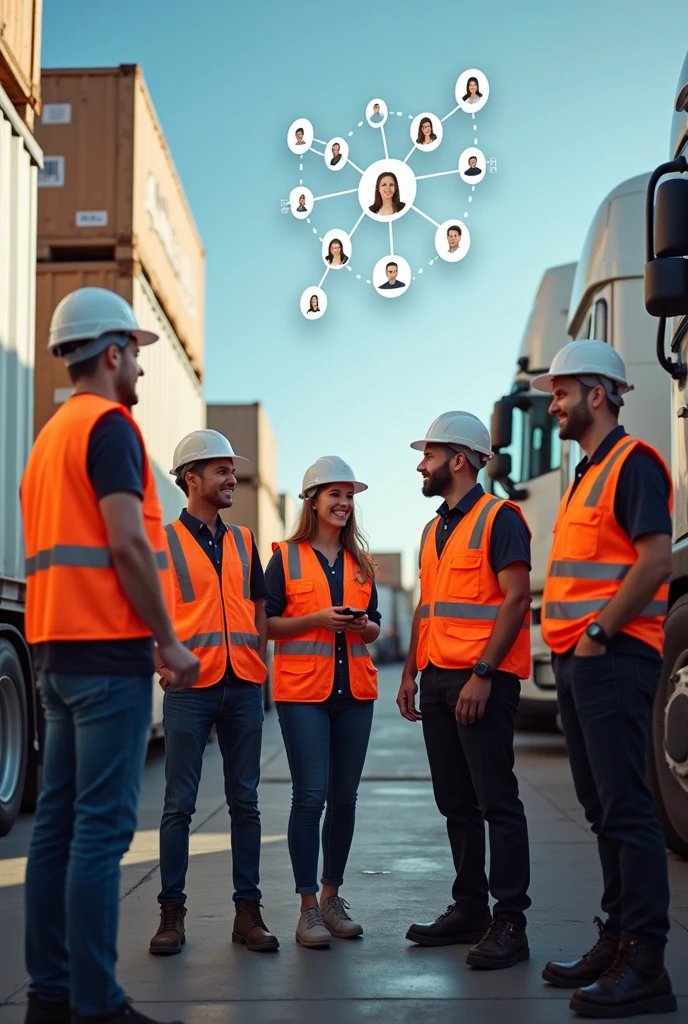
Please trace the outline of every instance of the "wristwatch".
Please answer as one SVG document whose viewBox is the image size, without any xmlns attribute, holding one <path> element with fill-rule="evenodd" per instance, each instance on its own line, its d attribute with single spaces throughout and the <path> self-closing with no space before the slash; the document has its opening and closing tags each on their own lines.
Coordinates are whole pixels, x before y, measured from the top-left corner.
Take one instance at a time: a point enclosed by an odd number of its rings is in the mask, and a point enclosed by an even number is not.
<svg viewBox="0 0 688 1024">
<path fill-rule="evenodd" d="M 488 679 L 492 676 L 494 669 L 487 663 L 481 661 L 474 666 L 473 673 L 479 677 Z"/>
<path fill-rule="evenodd" d="M 597 643 L 605 646 L 609 643 L 609 639 L 603 627 L 594 620 L 587 628 L 585 632 L 588 637 Z"/>
</svg>

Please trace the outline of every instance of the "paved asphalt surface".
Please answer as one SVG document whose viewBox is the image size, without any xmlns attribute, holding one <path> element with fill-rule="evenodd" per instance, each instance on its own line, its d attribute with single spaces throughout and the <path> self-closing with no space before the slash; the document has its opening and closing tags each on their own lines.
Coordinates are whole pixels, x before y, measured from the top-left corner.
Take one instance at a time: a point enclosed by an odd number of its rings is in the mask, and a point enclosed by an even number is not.
<svg viewBox="0 0 688 1024">
<path fill-rule="evenodd" d="M 394 703 L 400 668 L 381 671 L 381 695 L 359 800 L 357 830 L 343 893 L 366 930 L 362 940 L 336 941 L 330 951 L 304 950 L 293 941 L 298 912 L 286 841 L 291 786 L 274 710 L 266 716 L 261 804 L 263 827 L 262 882 L 266 921 L 282 942 L 279 954 L 255 954 L 231 943 L 232 910 L 228 827 L 217 744 L 208 745 L 192 840 L 186 946 L 180 956 L 158 959 L 147 954 L 148 940 L 157 928 L 157 836 L 163 793 L 163 754 L 159 744 L 152 746 L 145 771 L 137 836 L 123 864 L 119 976 L 127 991 L 144 1012 L 165 1021 L 271 1024 L 302 1021 L 348 1024 L 360 1021 L 388 1024 L 439 1020 L 536 1024 L 570 1020 L 566 992 L 545 986 L 540 975 L 546 959 L 574 957 L 593 945 L 601 884 L 595 844 L 575 799 L 562 738 L 556 733 L 520 733 L 517 738 L 517 769 L 530 827 L 533 905 L 529 917 L 530 961 L 507 971 L 481 972 L 464 965 L 466 946 L 420 949 L 403 938 L 410 922 L 431 920 L 449 904 L 452 870 L 444 823 L 434 805 L 420 727 L 401 720 Z M 0 1024 L 23 1022 L 26 984 L 22 950 L 24 863 L 33 820 L 26 816 L 0 844 L 0 920 L 2 924 L 0 967 Z M 662 1020 L 688 1020 L 688 864 L 670 856 L 672 930 L 667 960 L 679 1001 L 679 1013 Z"/>
</svg>

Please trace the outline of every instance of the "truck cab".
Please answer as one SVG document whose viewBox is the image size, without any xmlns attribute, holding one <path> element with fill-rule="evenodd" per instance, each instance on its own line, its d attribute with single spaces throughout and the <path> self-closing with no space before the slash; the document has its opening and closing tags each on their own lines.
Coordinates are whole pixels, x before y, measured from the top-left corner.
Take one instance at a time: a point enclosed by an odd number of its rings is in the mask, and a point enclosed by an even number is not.
<svg viewBox="0 0 688 1024">
<path fill-rule="evenodd" d="M 672 396 L 664 405 L 671 428 L 671 467 L 674 490 L 672 566 L 662 672 L 654 705 L 649 780 L 668 847 L 688 859 L 688 60 L 686 56 L 676 89 L 668 161 L 657 167 L 648 181 L 646 207 L 645 307 L 653 318 L 654 337 L 647 346 Z"/>
<path fill-rule="evenodd" d="M 562 452 L 556 420 L 548 415 L 549 396 L 530 388 L 531 378 L 549 368 L 556 352 L 566 344 L 569 303 L 576 265 L 572 263 L 547 269 L 540 283 L 518 352 L 517 369 L 510 391 L 495 404 L 491 431 L 495 457 L 487 464 L 488 490 L 519 504 L 532 530 L 532 629 L 531 633 L 532 667 L 530 677 L 522 682 L 521 709 L 527 715 L 556 716 L 556 692 L 549 651 L 542 640 L 540 628 L 541 601 L 553 527 L 561 492 L 560 472 Z"/>
</svg>

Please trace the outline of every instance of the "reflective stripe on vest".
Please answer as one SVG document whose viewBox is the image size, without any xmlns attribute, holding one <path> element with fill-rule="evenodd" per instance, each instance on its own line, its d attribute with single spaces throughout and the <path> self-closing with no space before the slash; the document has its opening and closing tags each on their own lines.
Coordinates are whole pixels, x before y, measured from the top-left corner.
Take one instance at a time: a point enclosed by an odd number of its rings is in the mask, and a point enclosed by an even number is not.
<svg viewBox="0 0 688 1024">
<path fill-rule="evenodd" d="M 417 664 L 421 670 L 431 663 L 441 668 L 471 668 L 480 660 L 486 647 L 503 603 L 503 597 L 498 580 L 489 563 L 490 542 L 495 519 L 503 504 L 511 505 L 523 519 L 519 508 L 484 493 L 451 533 L 439 558 L 437 552 L 435 531 L 440 520 L 439 516 L 425 527 L 421 540 L 421 596 Z M 527 614 L 513 647 L 499 668 L 526 678 L 530 673 L 530 614 Z"/>
<path fill-rule="evenodd" d="M 574 647 L 589 625 L 615 595 L 637 560 L 637 553 L 630 538 L 619 526 L 614 511 L 618 483 L 625 462 L 635 450 L 644 451 L 657 459 L 664 469 L 670 486 L 670 474 L 660 455 L 650 446 L 624 435 L 601 462 L 591 464 L 574 491 L 572 485 L 562 500 L 555 528 L 552 550 L 546 576 L 542 608 L 542 636 L 555 653 L 564 653 Z M 624 627 L 623 632 L 635 637 L 661 653 L 663 648 L 663 620 L 667 612 L 668 578 L 660 586 L 652 599 L 633 621 Z"/>
<path fill-rule="evenodd" d="M 131 603 L 120 582 L 113 561 L 103 516 L 88 471 L 88 448 L 93 429 L 106 416 L 118 415 L 129 423 L 142 448 L 142 517 L 146 537 L 155 554 L 163 596 L 171 614 L 174 601 L 174 586 L 168 562 L 161 507 L 141 431 L 127 409 L 100 396 L 86 393 L 73 396 L 64 403 L 40 432 L 30 454 L 21 485 L 21 500 L 26 554 L 25 567 L 27 586 L 25 617 L 26 636 L 30 643 L 69 641 L 118 641 L 151 637 L 151 631 Z"/>
<path fill-rule="evenodd" d="M 255 608 L 250 598 L 250 550 L 243 529 L 230 524 L 223 537 L 222 582 L 212 561 L 180 520 L 165 527 L 173 567 L 178 585 L 176 596 L 175 629 L 181 642 L 199 657 L 202 667 L 197 687 L 210 686 L 220 681 L 226 673 L 228 652 L 233 673 L 240 679 L 259 684 L 266 680 L 266 668 L 259 656 L 260 643 L 255 621 Z"/>
<path fill-rule="evenodd" d="M 295 702 L 322 702 L 330 696 L 334 682 L 336 647 L 332 630 L 317 628 L 306 631 L 302 636 L 275 642 L 273 669 L 274 696 L 276 700 Z M 311 545 L 307 543 L 280 542 L 272 547 L 280 552 L 284 572 L 286 605 L 282 615 L 286 618 L 304 617 L 333 606 L 328 579 Z M 357 634 L 343 630 L 346 641 L 350 685 L 353 696 L 359 699 L 374 699 L 377 695 L 377 674 L 366 646 Z M 368 608 L 373 582 L 360 583 L 360 568 L 351 554 L 345 549 L 343 570 L 344 578 L 343 599 L 345 607 Z"/>
</svg>

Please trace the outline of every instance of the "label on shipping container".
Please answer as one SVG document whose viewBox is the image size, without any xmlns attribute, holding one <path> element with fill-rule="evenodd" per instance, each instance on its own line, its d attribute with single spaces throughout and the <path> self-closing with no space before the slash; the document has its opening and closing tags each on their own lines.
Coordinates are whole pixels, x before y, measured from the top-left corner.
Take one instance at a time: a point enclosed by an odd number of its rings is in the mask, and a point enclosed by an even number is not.
<svg viewBox="0 0 688 1024">
<path fill-rule="evenodd" d="M 54 104 L 44 104 L 42 110 L 42 115 L 41 120 L 43 124 L 55 125 L 60 124 L 71 124 L 71 118 L 72 108 L 70 103 L 58 103 Z"/>
<path fill-rule="evenodd" d="M 54 389 L 54 404 L 62 404 L 68 400 L 73 394 L 73 389 L 70 387 L 59 387 Z"/>
<path fill-rule="evenodd" d="M 97 227 L 106 226 L 108 222 L 108 214 L 107 210 L 95 210 L 93 211 L 77 211 L 75 221 L 77 227 Z"/>
<path fill-rule="evenodd" d="M 39 188 L 52 187 L 63 187 L 65 183 L 65 156 L 44 156 L 44 167 L 38 171 L 38 178 L 37 183 Z"/>
</svg>

